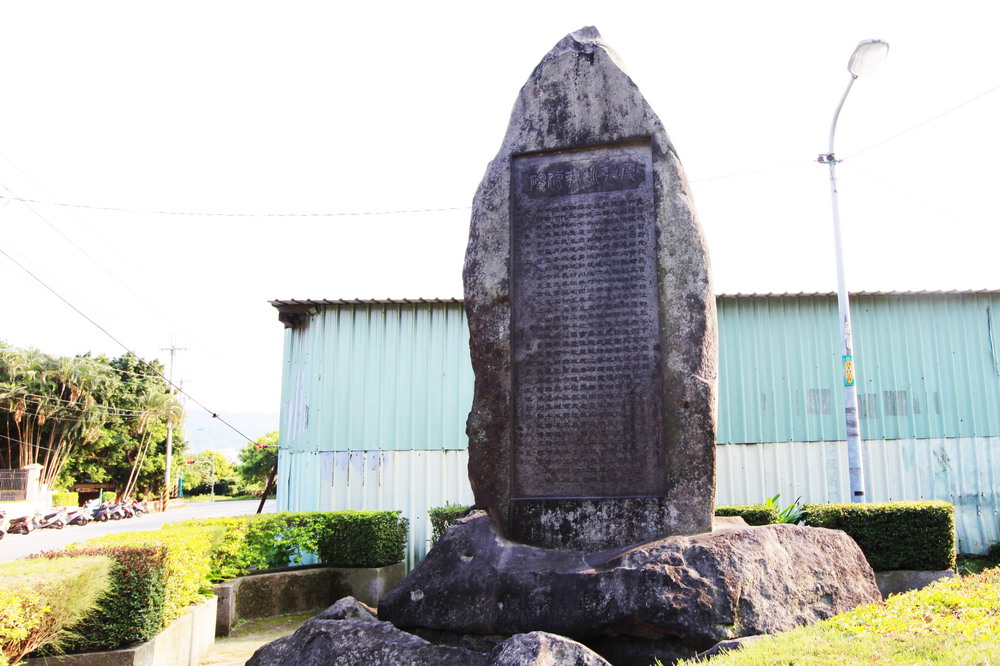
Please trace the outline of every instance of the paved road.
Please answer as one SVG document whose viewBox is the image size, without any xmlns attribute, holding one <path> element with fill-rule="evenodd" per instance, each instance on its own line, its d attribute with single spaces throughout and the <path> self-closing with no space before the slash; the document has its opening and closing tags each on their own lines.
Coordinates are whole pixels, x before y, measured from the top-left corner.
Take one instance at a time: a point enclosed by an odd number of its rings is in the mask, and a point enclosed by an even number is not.
<svg viewBox="0 0 1000 666">
<path fill-rule="evenodd" d="M 49 529 L 36 530 L 27 535 L 6 534 L 0 542 L 0 562 L 13 560 L 31 554 L 56 549 L 69 544 L 109 534 L 159 529 L 164 523 L 198 518 L 239 516 L 256 513 L 259 500 L 190 503 L 164 513 L 153 513 L 130 519 L 100 523 L 95 521 L 86 526 L 67 526 L 61 530 Z M 264 513 L 275 512 L 275 500 L 265 502 Z"/>
</svg>

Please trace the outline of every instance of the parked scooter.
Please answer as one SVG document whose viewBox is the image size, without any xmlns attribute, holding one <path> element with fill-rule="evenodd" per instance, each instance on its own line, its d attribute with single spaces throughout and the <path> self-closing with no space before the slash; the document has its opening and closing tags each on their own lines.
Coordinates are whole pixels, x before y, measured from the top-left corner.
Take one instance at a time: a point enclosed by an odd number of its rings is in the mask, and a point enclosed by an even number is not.
<svg viewBox="0 0 1000 666">
<path fill-rule="evenodd" d="M 84 526 L 93 520 L 90 511 L 84 507 L 78 507 L 67 512 L 66 517 L 67 523 L 71 525 Z"/>
<path fill-rule="evenodd" d="M 47 514 L 36 513 L 34 521 L 37 528 L 41 528 L 62 529 L 67 523 L 66 515 L 67 511 L 65 507 L 61 507 L 55 511 Z"/>
<path fill-rule="evenodd" d="M 93 509 L 93 517 L 95 521 L 102 522 L 106 522 L 112 517 L 111 512 L 111 505 L 108 501 Z"/>
<path fill-rule="evenodd" d="M 9 526 L 7 532 L 13 534 L 22 534 L 26 535 L 35 529 L 34 516 L 26 516 L 28 515 L 15 518 L 10 520 Z"/>
<path fill-rule="evenodd" d="M 4 537 L 7 531 L 9 524 L 6 518 L 6 512 L 0 509 L 0 541 Z"/>
<path fill-rule="evenodd" d="M 146 511 L 145 503 L 135 500 L 131 503 L 131 507 L 134 512 L 136 517 L 143 515 Z"/>
</svg>

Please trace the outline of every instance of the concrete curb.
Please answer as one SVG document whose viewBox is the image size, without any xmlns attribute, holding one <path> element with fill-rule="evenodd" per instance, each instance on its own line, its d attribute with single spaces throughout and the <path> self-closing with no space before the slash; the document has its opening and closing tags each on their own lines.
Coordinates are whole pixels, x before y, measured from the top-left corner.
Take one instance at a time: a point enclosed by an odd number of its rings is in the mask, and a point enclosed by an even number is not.
<svg viewBox="0 0 1000 666">
<path fill-rule="evenodd" d="M 351 596 L 370 606 L 377 606 L 378 600 L 403 579 L 406 573 L 404 562 L 378 568 L 340 568 L 323 566 L 257 573 L 233 579 L 214 587 L 218 600 L 218 611 L 216 621 L 216 637 L 229 636 L 233 627 L 243 620 L 261 619 L 323 610 L 345 596 Z"/>
<path fill-rule="evenodd" d="M 912 570 L 875 571 L 876 582 L 884 600 L 891 594 L 898 594 L 922 588 L 938 580 L 956 577 L 956 572 L 951 570 L 932 571 Z"/>
<path fill-rule="evenodd" d="M 197 666 L 206 658 L 214 643 L 214 634 L 212 630 L 216 622 L 217 600 L 213 598 L 191 607 L 180 617 L 149 641 L 117 650 L 101 652 L 90 652 L 29 659 L 22 663 L 30 666 Z"/>
</svg>

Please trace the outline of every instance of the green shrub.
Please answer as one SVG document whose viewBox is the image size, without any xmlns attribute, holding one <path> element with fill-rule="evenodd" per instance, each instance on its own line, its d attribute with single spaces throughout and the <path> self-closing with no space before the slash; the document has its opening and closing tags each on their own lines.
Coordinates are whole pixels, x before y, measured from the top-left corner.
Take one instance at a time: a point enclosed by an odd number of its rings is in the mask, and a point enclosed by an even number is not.
<svg viewBox="0 0 1000 666">
<path fill-rule="evenodd" d="M 454 524 L 457 519 L 470 509 L 469 505 L 454 504 L 450 502 L 446 502 L 444 506 L 429 508 L 428 514 L 432 529 L 431 545 L 433 546 L 444 534 L 448 527 Z"/>
<path fill-rule="evenodd" d="M 170 623 L 184 612 L 187 606 L 199 602 L 209 590 L 209 575 L 212 567 L 211 558 L 213 530 L 189 527 L 147 532 L 136 532 L 105 536 L 70 546 L 73 550 L 107 547 L 160 547 L 165 549 L 165 590 L 163 626 Z"/>
<path fill-rule="evenodd" d="M 71 507 L 79 507 L 79 495 L 75 492 L 54 492 L 52 495 L 52 504 L 56 507 L 62 506 Z"/>
<path fill-rule="evenodd" d="M 392 511 L 343 511 L 339 512 L 288 512 L 230 518 L 196 519 L 163 526 L 165 531 L 210 527 L 218 530 L 212 540 L 211 580 L 217 581 L 238 576 L 253 570 L 280 567 L 301 563 L 305 555 L 316 555 L 320 561 L 331 566 L 348 567 L 378 567 L 402 561 L 405 555 L 408 521 Z"/>
<path fill-rule="evenodd" d="M 109 588 L 110 561 L 107 557 L 91 556 L 87 557 L 35 558 L 0 564 L 0 579 L 4 580 L 0 588 L 0 654 L 11 663 L 16 663 L 25 655 L 45 645 L 59 645 L 67 628 L 77 623 Z"/>
<path fill-rule="evenodd" d="M 408 532 L 408 520 L 395 511 L 342 511 L 329 514 L 330 520 L 327 528 L 318 537 L 318 554 L 321 561 L 332 566 L 345 567 L 379 567 L 394 564 L 404 559 Z"/>
<path fill-rule="evenodd" d="M 102 501 L 114 503 L 117 498 L 117 493 L 110 491 L 104 491 L 101 496 Z"/>
<path fill-rule="evenodd" d="M 110 559 L 110 590 L 81 621 L 72 627 L 73 637 L 66 641 L 64 648 L 67 652 L 114 650 L 129 643 L 146 641 L 156 635 L 164 626 L 164 606 L 166 597 L 167 561 L 167 548 L 162 545 L 139 546 L 135 545 L 106 546 L 89 548 L 84 545 L 71 551 L 61 551 L 46 553 L 48 557 L 70 554 L 74 556 L 104 556 Z"/>
<path fill-rule="evenodd" d="M 955 568 L 955 509 L 951 504 L 941 501 L 924 502 L 855 503 L 847 504 L 807 504 L 803 523 L 809 526 L 843 530 L 856 541 L 875 571 L 904 569 L 911 570 L 942 570 Z"/>
<path fill-rule="evenodd" d="M 779 520 L 779 512 L 776 506 L 754 505 L 739 505 L 715 506 L 714 516 L 729 517 L 736 516 L 743 517 L 748 525 L 757 526 L 777 523 Z"/>
</svg>

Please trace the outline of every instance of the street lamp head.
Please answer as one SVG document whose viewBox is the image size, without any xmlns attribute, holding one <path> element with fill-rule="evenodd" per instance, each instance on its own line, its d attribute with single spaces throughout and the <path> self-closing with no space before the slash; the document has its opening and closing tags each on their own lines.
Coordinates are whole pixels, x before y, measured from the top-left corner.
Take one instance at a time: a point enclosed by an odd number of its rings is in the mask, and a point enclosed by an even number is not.
<svg viewBox="0 0 1000 666">
<path fill-rule="evenodd" d="M 851 74 L 855 79 L 859 76 L 873 74 L 888 54 L 889 46 L 886 41 L 874 39 L 861 41 L 855 49 L 849 61 L 848 68 Z"/>
</svg>

